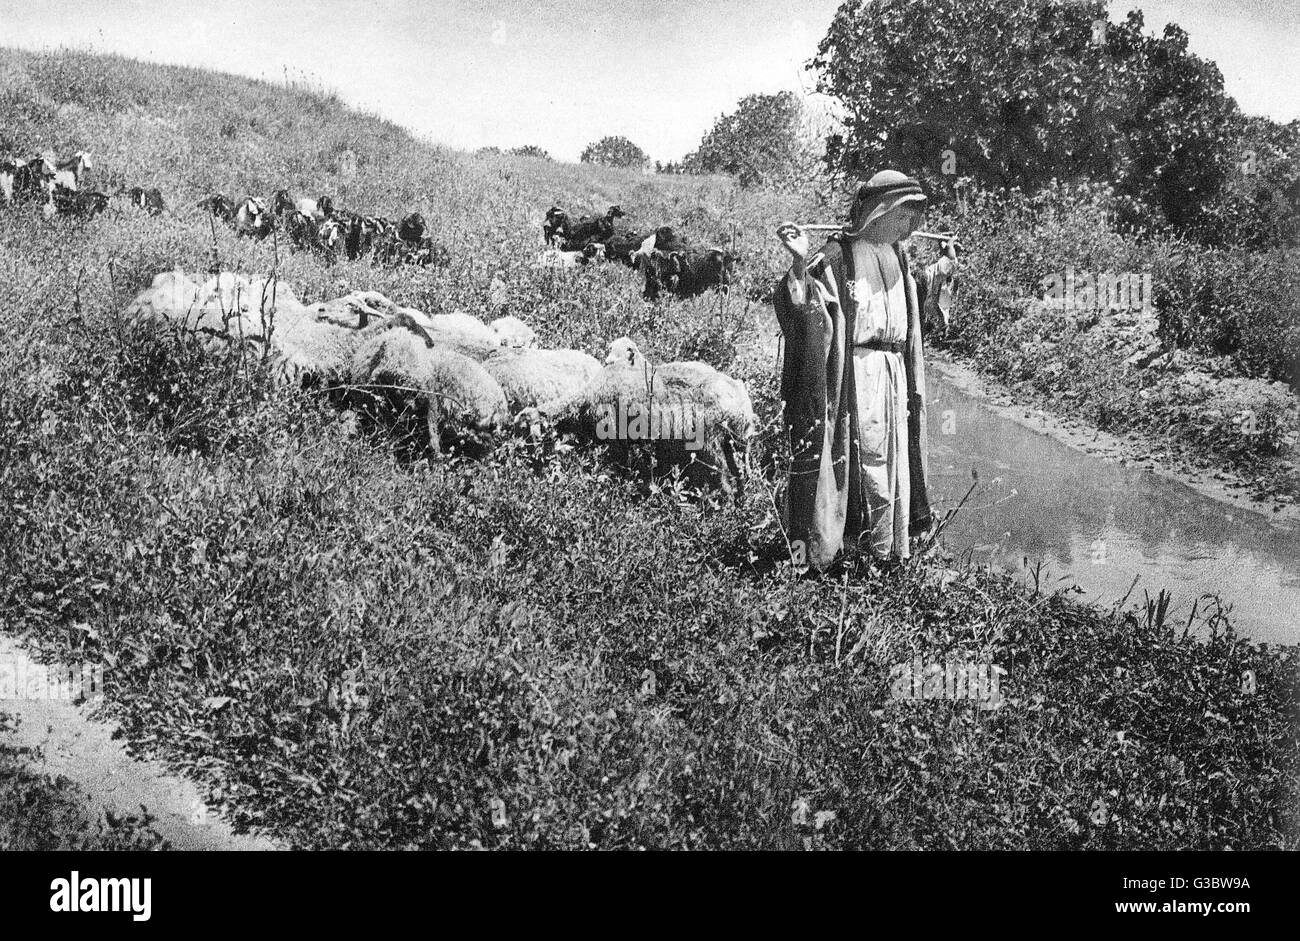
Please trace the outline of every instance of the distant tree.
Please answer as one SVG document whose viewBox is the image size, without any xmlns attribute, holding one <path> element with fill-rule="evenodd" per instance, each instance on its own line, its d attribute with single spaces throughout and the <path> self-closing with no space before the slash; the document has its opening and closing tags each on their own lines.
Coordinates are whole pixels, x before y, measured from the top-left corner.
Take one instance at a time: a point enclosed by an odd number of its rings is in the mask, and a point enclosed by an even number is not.
<svg viewBox="0 0 1300 941">
<path fill-rule="evenodd" d="M 616 167 L 643 169 L 649 165 L 649 157 L 636 145 L 623 136 L 608 136 L 598 141 L 588 145 L 581 154 L 580 161 L 584 163 L 592 163 Z"/>
<path fill-rule="evenodd" d="M 798 97 L 792 92 L 785 91 L 775 94 L 753 94 L 741 99 L 735 112 L 718 118 L 697 149 L 684 159 L 683 166 L 688 173 L 724 173 L 736 176 L 741 187 L 795 185 L 815 169 L 817 161 L 816 151 L 804 131 L 804 110 Z"/>
<path fill-rule="evenodd" d="M 490 145 L 488 146 L 481 147 L 475 152 L 480 155 L 501 155 L 502 151 L 499 147 Z"/>
<path fill-rule="evenodd" d="M 931 0 L 923 5 L 906 0 L 848 0 L 838 11 L 813 63 L 819 74 L 819 89 L 840 99 L 846 113 L 844 133 L 829 138 L 825 159 L 838 171 L 856 175 L 885 165 L 907 170 L 934 186 L 966 175 L 983 184 L 1036 191 L 1051 181 L 1111 180 L 1120 194 L 1141 199 L 1174 225 L 1190 227 L 1221 190 L 1233 165 L 1232 120 L 1236 105 L 1224 94 L 1219 69 L 1187 52 L 1186 33 L 1171 23 L 1160 38 L 1144 36 L 1142 14 L 1133 10 L 1124 23 L 1109 23 L 1102 0 L 1073 3 L 1045 3 L 1040 0 L 990 0 L 977 6 L 962 0 Z"/>
<path fill-rule="evenodd" d="M 552 159 L 547 151 L 538 146 L 529 144 L 513 148 L 506 152 L 511 155 L 518 156 L 531 157 L 549 160 Z"/>
</svg>

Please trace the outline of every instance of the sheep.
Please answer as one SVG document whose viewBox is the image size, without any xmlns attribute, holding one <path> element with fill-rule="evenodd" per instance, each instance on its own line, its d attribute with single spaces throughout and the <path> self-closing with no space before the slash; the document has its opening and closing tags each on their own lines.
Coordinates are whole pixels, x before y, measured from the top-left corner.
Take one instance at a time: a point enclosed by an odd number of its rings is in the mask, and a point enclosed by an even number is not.
<svg viewBox="0 0 1300 941">
<path fill-rule="evenodd" d="M 517 348 L 532 348 L 537 346 L 537 335 L 533 329 L 517 317 L 511 316 L 505 316 L 492 321 L 489 326 L 496 335 L 499 343 L 504 347 Z"/>
<path fill-rule="evenodd" d="M 586 352 L 575 350 L 550 350 L 509 348 L 495 352 L 483 361 L 483 366 L 502 388 L 512 413 L 579 392 L 601 368 L 600 363 Z"/>
<path fill-rule="evenodd" d="M 420 428 L 415 438 L 434 453 L 439 455 L 452 442 L 469 451 L 481 450 L 508 420 L 507 400 L 501 387 L 480 363 L 438 344 L 408 316 L 398 316 L 364 336 L 351 361 L 351 383 L 365 404 L 361 411 L 375 417 L 384 413 L 403 419 L 415 418 Z"/>
<path fill-rule="evenodd" d="M 675 466 L 682 467 L 687 480 L 695 487 L 716 485 L 739 496 L 743 483 L 742 465 L 758 422 L 745 385 L 702 362 L 681 362 L 652 366 L 631 339 L 623 337 L 612 342 L 605 366 L 577 391 L 520 411 L 515 420 L 516 429 L 538 429 L 543 423 L 609 444 L 612 454 L 626 461 L 634 456 L 628 443 L 649 439 L 655 464 L 652 469 L 661 472 Z"/>
</svg>

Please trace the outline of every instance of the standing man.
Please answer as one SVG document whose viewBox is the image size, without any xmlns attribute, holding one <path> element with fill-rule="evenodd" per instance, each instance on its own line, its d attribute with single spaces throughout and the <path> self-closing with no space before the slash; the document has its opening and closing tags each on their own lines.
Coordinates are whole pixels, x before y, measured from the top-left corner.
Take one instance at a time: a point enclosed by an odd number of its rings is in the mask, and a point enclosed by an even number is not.
<svg viewBox="0 0 1300 941">
<path fill-rule="evenodd" d="M 876 560 L 895 561 L 909 557 L 909 536 L 926 532 L 932 520 L 927 488 L 927 449 L 924 363 L 922 353 L 922 302 L 900 243 L 919 227 L 926 198 L 917 181 L 897 171 L 884 170 L 871 177 L 856 193 L 848 224 L 810 259 L 808 236 L 792 223 L 781 223 L 776 232 L 794 261 L 775 293 L 776 314 L 786 342 L 781 387 L 792 457 L 785 515 L 788 538 L 814 569 L 827 568 L 845 547 L 859 542 Z M 927 270 L 927 281 L 935 291 L 942 275 Z"/>
</svg>

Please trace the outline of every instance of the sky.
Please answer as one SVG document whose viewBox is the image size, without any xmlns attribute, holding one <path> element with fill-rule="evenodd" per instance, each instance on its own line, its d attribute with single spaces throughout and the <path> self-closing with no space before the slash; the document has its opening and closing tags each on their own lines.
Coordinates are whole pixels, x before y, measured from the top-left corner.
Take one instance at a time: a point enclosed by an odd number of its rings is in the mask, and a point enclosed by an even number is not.
<svg viewBox="0 0 1300 941">
<path fill-rule="evenodd" d="M 748 93 L 812 92 L 814 81 L 804 70 L 840 3 L 836 0 L 353 0 L 61 0 L 56 3 L 0 0 L 0 45 L 35 49 L 69 46 L 227 71 L 270 80 L 308 80 L 437 142 L 459 147 L 539 145 L 559 159 L 576 160 L 585 145 L 606 135 L 621 133 L 656 159 L 675 161 L 694 148 L 715 119 Z M 1157 32 L 1171 19 L 1189 31 L 1192 51 L 1217 62 L 1242 110 L 1284 121 L 1300 117 L 1300 5 L 1292 0 L 1111 1 L 1110 17 L 1117 20 L 1134 6 L 1143 10 L 1148 31 Z"/>
</svg>

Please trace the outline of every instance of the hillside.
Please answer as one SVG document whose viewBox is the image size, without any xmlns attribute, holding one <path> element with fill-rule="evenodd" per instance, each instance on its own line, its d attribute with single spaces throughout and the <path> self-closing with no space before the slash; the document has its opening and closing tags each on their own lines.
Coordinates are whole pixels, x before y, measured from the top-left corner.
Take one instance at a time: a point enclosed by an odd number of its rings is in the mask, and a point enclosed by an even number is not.
<svg viewBox="0 0 1300 941">
<path fill-rule="evenodd" d="M 122 333 L 116 314 L 155 273 L 177 267 L 278 271 L 307 301 L 370 288 L 420 310 L 494 314 L 493 277 L 547 346 L 578 346 L 603 357 L 608 340 L 628 333 L 656 360 L 703 358 L 745 379 L 773 442 L 777 406 L 771 364 L 749 354 L 762 307 L 746 298 L 777 265 L 769 221 L 815 210 L 711 178 L 660 178 L 533 159 L 466 155 L 430 145 L 319 92 L 87 54 L 0 52 L 0 151 L 91 151 L 101 186 L 158 185 L 171 210 L 159 218 L 115 210 L 84 224 L 0 210 L 0 491 L 0 623 L 53 657 L 104 663 L 107 714 L 121 723 L 132 746 L 190 774 L 231 821 L 306 848 L 1295 848 L 1296 652 L 1246 644 L 1215 614 L 1211 641 L 1191 640 L 1153 598 L 1141 609 L 1102 611 L 931 555 L 884 574 L 855 559 L 841 577 L 799 578 L 782 559 L 772 480 L 759 475 L 736 506 L 629 479 L 581 448 L 542 450 L 509 440 L 487 461 L 401 461 L 381 442 L 355 434 L 320 397 L 277 389 L 265 374 L 182 343 Z M 588 211 L 619 202 L 633 226 L 671 223 L 704 242 L 740 226 L 745 281 L 729 298 L 645 305 L 633 274 L 613 264 L 574 275 L 531 270 L 544 210 L 555 201 Z M 450 268 L 394 272 L 241 242 L 191 207 L 209 191 L 268 194 L 281 185 L 367 212 L 421 211 L 453 254 Z M 1003 668 L 1004 705 L 896 702 L 892 665 L 979 661 Z"/>
</svg>

